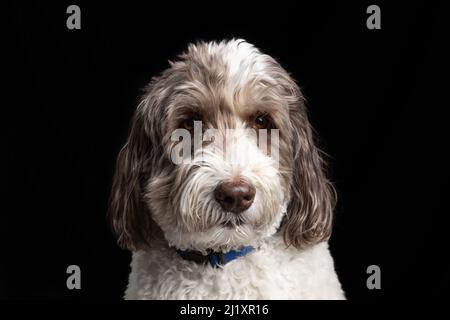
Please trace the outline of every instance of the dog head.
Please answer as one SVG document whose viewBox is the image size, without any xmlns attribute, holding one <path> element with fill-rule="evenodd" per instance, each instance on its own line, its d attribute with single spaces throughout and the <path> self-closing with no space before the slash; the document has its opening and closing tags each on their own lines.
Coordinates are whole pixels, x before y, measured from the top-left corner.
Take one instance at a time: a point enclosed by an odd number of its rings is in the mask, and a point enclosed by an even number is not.
<svg viewBox="0 0 450 320">
<path fill-rule="evenodd" d="M 286 245 L 300 247 L 326 240 L 330 235 L 335 192 L 324 175 L 322 158 L 314 143 L 311 128 L 300 89 L 290 76 L 274 59 L 242 40 L 193 44 L 158 77 L 153 78 L 134 114 L 128 139 L 118 156 L 111 195 L 110 217 L 120 245 L 131 250 L 137 250 L 151 244 L 152 239 L 159 230 L 171 246 L 182 249 L 225 251 L 247 245 L 256 245 L 260 240 L 282 231 Z M 173 158 L 183 153 L 182 162 Z M 183 136 L 183 140 L 177 139 L 177 132 Z"/>
</svg>

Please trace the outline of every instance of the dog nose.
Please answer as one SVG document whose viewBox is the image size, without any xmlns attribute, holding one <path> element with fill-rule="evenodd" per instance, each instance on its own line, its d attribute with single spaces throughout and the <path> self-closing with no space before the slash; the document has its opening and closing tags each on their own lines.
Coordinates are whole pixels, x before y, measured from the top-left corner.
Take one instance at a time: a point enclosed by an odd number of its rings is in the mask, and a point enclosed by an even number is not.
<svg viewBox="0 0 450 320">
<path fill-rule="evenodd" d="M 232 212 L 237 214 L 242 212 L 248 209 L 253 203 L 256 192 L 255 186 L 246 181 L 241 179 L 237 181 L 226 181 L 219 184 L 216 188 L 214 192 L 215 197 L 216 201 L 220 204 L 223 210 Z"/>
</svg>

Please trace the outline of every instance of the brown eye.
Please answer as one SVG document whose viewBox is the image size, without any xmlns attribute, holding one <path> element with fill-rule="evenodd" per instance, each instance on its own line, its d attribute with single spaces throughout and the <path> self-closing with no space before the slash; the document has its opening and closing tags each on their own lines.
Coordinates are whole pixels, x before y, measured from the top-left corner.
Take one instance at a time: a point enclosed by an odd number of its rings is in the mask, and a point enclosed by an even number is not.
<svg viewBox="0 0 450 320">
<path fill-rule="evenodd" d="M 194 122 L 196 121 L 200 121 L 202 120 L 199 114 L 192 114 L 190 115 L 189 115 L 182 121 L 181 126 L 183 128 L 189 131 L 195 130 L 194 129 Z"/>
<path fill-rule="evenodd" d="M 272 122 L 269 116 L 267 115 L 259 115 L 254 119 L 254 123 L 257 129 L 269 129 L 273 127 Z"/>
</svg>

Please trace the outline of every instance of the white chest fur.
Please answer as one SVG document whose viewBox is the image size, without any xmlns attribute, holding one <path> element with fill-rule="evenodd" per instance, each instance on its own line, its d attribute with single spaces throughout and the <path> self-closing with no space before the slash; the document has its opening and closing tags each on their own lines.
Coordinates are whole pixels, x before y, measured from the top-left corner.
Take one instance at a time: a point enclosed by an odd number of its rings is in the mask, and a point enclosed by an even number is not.
<svg viewBox="0 0 450 320">
<path fill-rule="evenodd" d="M 128 288 L 125 295 L 125 299 L 345 299 L 344 294 L 334 269 L 334 264 L 328 249 L 328 244 L 324 242 L 304 250 L 299 250 L 291 247 L 287 248 L 280 237 L 273 237 L 256 250 L 244 257 L 239 258 L 227 264 L 222 268 L 214 268 L 209 265 L 199 265 L 194 262 L 181 259 L 173 249 L 165 247 L 156 247 L 144 252 L 140 251 L 133 254 L 132 265 Z"/>
</svg>

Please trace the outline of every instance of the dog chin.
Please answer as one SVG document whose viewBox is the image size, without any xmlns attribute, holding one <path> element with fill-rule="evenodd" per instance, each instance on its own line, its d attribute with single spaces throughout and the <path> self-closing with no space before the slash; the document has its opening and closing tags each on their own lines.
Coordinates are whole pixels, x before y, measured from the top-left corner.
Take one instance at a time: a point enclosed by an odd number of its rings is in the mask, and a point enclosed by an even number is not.
<svg viewBox="0 0 450 320">
<path fill-rule="evenodd" d="M 241 226 L 246 223 L 242 220 L 244 219 L 234 218 L 236 219 L 227 220 L 222 222 L 221 225 L 226 228 L 233 229 L 237 228 Z"/>
<path fill-rule="evenodd" d="M 190 233 L 165 233 L 166 239 L 171 247 L 183 250 L 192 250 L 199 251 L 206 254 L 210 250 L 221 252 L 227 252 L 231 250 L 236 250 L 244 246 L 253 245 L 257 243 L 260 236 L 253 231 L 250 226 L 243 225 L 234 227 L 220 225 L 211 228 L 206 231 Z"/>
<path fill-rule="evenodd" d="M 220 252 L 227 252 L 231 250 L 238 250 L 245 246 L 257 246 L 265 239 L 273 235 L 277 232 L 286 211 L 282 210 L 279 214 L 275 216 L 270 223 L 255 228 L 251 221 L 243 218 L 236 218 L 223 220 L 203 231 L 189 232 L 177 230 L 166 230 L 164 234 L 169 246 L 184 250 L 193 250 L 205 253 L 209 250 Z"/>
</svg>

